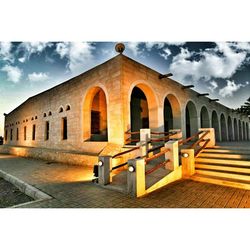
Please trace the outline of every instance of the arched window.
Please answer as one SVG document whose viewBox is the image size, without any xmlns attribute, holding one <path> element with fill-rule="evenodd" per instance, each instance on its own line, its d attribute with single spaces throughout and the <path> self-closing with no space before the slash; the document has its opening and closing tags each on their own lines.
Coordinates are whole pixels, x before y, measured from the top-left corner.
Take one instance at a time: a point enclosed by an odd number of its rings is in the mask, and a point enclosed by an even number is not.
<svg viewBox="0 0 250 250">
<path fill-rule="evenodd" d="M 63 111 L 63 107 L 60 107 L 59 109 L 59 113 L 62 113 Z"/>
<path fill-rule="evenodd" d="M 50 112 L 49 110 L 48 116 L 51 116 L 52 114 L 51 110 Z"/>
<path fill-rule="evenodd" d="M 45 112 L 43 116 L 44 117 L 46 117 L 47 116 Z"/>
<path fill-rule="evenodd" d="M 66 111 L 69 111 L 71 109 L 69 104 L 68 106 L 67 104 L 66 109 Z"/>
</svg>

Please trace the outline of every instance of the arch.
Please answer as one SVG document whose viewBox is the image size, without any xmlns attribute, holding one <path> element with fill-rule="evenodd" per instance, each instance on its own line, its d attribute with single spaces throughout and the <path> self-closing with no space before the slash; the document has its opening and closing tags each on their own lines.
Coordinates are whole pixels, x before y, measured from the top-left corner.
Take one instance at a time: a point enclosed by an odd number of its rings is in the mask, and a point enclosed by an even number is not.
<svg viewBox="0 0 250 250">
<path fill-rule="evenodd" d="M 230 116 L 229 115 L 227 120 L 228 130 L 228 137 L 229 141 L 233 141 L 233 127 L 232 120 Z"/>
<path fill-rule="evenodd" d="M 239 134 L 237 120 L 238 119 L 234 118 L 234 140 L 237 141 L 239 140 Z"/>
<path fill-rule="evenodd" d="M 218 116 L 216 111 L 214 110 L 212 113 L 212 127 L 213 127 L 215 131 L 215 135 L 216 141 L 220 141 L 220 137 L 219 126 L 219 121 Z"/>
<path fill-rule="evenodd" d="M 102 88 L 100 87 L 95 86 L 93 87 L 92 87 L 88 90 L 84 99 L 83 106 L 83 124 L 82 122 L 83 130 L 83 139 L 85 140 L 96 141 L 106 141 L 108 140 L 108 136 L 107 113 L 107 101 L 106 94 Z"/>
<path fill-rule="evenodd" d="M 246 124 L 246 140 L 249 140 L 249 125 L 247 121 Z"/>
<path fill-rule="evenodd" d="M 164 112 L 163 110 L 164 116 L 164 131 L 167 132 L 171 129 L 181 128 L 181 110 L 180 105 L 176 97 L 172 94 L 169 94 L 165 97 L 164 102 Z"/>
<path fill-rule="evenodd" d="M 131 96 L 133 91 L 135 87 L 139 88 L 143 93 L 145 96 L 147 101 L 149 118 L 149 127 L 153 129 L 159 129 L 159 103 L 155 93 L 151 87 L 148 83 L 142 80 L 138 81 L 137 81 L 132 84 L 131 85 L 128 92 L 128 121 L 129 127 L 128 125 L 127 129 L 131 129 Z"/>
<path fill-rule="evenodd" d="M 242 141 L 242 127 L 241 122 L 242 121 L 238 120 L 238 124 L 239 134 L 239 140 Z"/>
<path fill-rule="evenodd" d="M 144 93 L 140 88 L 136 87 L 134 87 L 131 94 L 130 105 L 130 112 L 131 130 L 132 132 L 137 131 L 138 131 L 142 128 L 149 128 L 149 112 L 147 99 Z"/>
<path fill-rule="evenodd" d="M 52 112 L 50 110 L 48 113 L 48 116 L 51 116 L 52 114 Z"/>
<path fill-rule="evenodd" d="M 198 123 L 197 110 L 194 103 L 192 101 L 188 101 L 188 102 L 185 109 L 186 127 L 186 136 L 187 138 L 196 133 L 197 133 L 198 129 Z"/>
<path fill-rule="evenodd" d="M 226 141 L 227 139 L 227 131 L 226 127 L 227 128 L 226 124 L 226 120 L 224 114 L 222 113 L 220 117 L 221 134 L 221 139 L 222 141 Z"/>
<path fill-rule="evenodd" d="M 60 107 L 59 109 L 59 113 L 62 113 L 63 111 L 63 107 Z"/>
<path fill-rule="evenodd" d="M 71 109 L 70 105 L 66 105 L 66 111 L 69 111 Z"/>
<path fill-rule="evenodd" d="M 200 114 L 200 118 L 201 128 L 208 128 L 210 127 L 210 123 L 208 111 L 206 107 L 204 105 L 201 109 Z"/>
</svg>

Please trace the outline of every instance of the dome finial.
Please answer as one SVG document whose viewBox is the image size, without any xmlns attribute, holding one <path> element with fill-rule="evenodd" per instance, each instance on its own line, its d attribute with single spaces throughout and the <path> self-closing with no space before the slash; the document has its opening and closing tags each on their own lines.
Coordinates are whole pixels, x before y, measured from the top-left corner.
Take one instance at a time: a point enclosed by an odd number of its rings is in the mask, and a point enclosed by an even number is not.
<svg viewBox="0 0 250 250">
<path fill-rule="evenodd" d="M 121 55 L 125 49 L 125 45 L 122 43 L 117 43 L 115 47 L 116 52 L 120 53 Z"/>
</svg>

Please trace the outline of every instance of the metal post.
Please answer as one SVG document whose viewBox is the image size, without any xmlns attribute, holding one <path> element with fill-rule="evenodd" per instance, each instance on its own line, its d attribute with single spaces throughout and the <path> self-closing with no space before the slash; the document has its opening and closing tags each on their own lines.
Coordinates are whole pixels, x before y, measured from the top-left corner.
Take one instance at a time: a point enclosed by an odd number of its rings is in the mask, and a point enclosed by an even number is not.
<svg viewBox="0 0 250 250">
<path fill-rule="evenodd" d="M 98 183 L 102 185 L 106 185 L 110 183 L 110 171 L 112 168 L 112 157 L 110 156 L 99 156 L 98 169 Z"/>
</svg>

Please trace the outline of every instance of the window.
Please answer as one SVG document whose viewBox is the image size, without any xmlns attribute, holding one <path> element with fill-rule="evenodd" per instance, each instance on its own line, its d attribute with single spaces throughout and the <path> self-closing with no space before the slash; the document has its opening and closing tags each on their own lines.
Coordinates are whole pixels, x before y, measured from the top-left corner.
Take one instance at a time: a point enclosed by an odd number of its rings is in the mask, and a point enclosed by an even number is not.
<svg viewBox="0 0 250 250">
<path fill-rule="evenodd" d="M 59 113 L 63 112 L 63 108 L 61 107 L 60 106 Z"/>
<path fill-rule="evenodd" d="M 46 117 L 46 113 L 44 113 L 43 117 Z"/>
<path fill-rule="evenodd" d="M 37 125 L 33 124 L 32 133 L 32 140 L 35 140 L 36 130 L 36 126 Z"/>
<path fill-rule="evenodd" d="M 13 136 L 13 129 L 11 129 L 10 134 L 10 139 L 12 142 Z"/>
<path fill-rule="evenodd" d="M 49 140 L 49 121 L 46 121 L 45 126 L 45 140 Z"/>
<path fill-rule="evenodd" d="M 18 142 L 19 138 L 19 129 L 17 127 L 16 132 L 16 139 Z"/>
<path fill-rule="evenodd" d="M 7 141 L 8 137 L 8 130 L 6 128 L 5 133 L 5 141 Z"/>
<path fill-rule="evenodd" d="M 69 111 L 70 109 L 70 105 L 67 105 L 66 107 L 66 111 Z"/>
<path fill-rule="evenodd" d="M 24 140 L 28 139 L 27 138 L 26 136 L 27 132 L 27 127 L 25 125 L 24 130 Z"/>
<path fill-rule="evenodd" d="M 49 110 L 48 116 L 51 116 L 52 114 L 51 110 L 50 112 Z"/>
<path fill-rule="evenodd" d="M 67 117 L 63 117 L 65 118 L 62 118 L 62 139 L 65 140 L 67 139 Z"/>
</svg>

